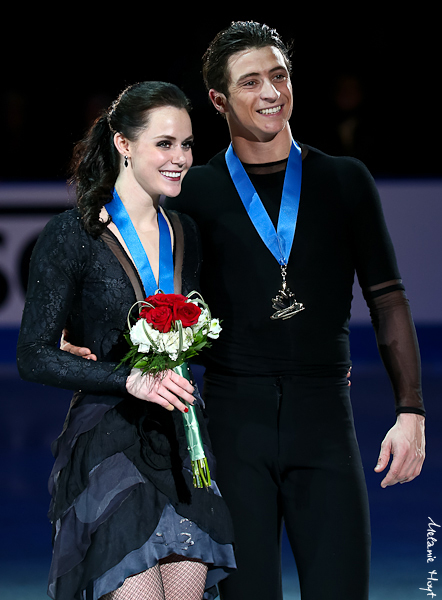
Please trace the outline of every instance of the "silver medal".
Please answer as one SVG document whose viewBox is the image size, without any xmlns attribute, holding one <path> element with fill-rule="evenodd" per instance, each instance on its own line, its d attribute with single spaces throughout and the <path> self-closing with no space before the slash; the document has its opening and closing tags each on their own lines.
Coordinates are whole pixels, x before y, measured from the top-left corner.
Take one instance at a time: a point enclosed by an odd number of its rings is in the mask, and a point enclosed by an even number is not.
<svg viewBox="0 0 442 600">
<path fill-rule="evenodd" d="M 280 319 L 286 320 L 304 309 L 304 305 L 296 300 L 295 296 L 287 286 L 286 279 L 287 265 L 281 265 L 282 286 L 275 298 L 272 298 L 272 307 L 276 312 L 269 317 L 273 320 Z"/>
</svg>

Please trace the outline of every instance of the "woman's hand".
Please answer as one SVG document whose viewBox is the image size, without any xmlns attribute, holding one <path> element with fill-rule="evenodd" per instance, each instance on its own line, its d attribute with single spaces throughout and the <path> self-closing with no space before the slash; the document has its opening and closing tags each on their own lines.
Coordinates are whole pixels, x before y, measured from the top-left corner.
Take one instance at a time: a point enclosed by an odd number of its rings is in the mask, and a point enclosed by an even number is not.
<svg viewBox="0 0 442 600">
<path fill-rule="evenodd" d="M 147 374 L 143 375 L 140 369 L 134 368 L 127 379 L 126 384 L 127 391 L 132 395 L 142 400 L 156 403 L 171 411 L 175 407 L 182 412 L 188 412 L 188 408 L 180 399 L 184 400 L 193 405 L 194 401 L 193 393 L 194 387 L 190 384 L 188 380 L 170 370 L 168 370 L 164 376 L 156 377 Z"/>
</svg>

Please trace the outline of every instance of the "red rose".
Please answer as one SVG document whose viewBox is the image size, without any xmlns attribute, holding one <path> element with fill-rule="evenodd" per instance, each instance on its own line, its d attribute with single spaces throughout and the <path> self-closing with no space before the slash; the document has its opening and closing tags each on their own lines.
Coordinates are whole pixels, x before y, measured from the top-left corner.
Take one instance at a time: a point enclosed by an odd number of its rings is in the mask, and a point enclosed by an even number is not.
<svg viewBox="0 0 442 600">
<path fill-rule="evenodd" d="M 183 295 L 167 294 L 158 293 L 159 294 L 152 295 L 146 298 L 145 301 L 148 305 L 144 306 L 143 307 L 140 312 L 140 318 L 144 318 L 155 308 L 161 306 L 167 306 L 172 310 L 175 303 L 177 302 L 181 302 L 186 299 Z"/>
<path fill-rule="evenodd" d="M 154 306 L 161 306 L 165 305 L 171 308 L 177 303 L 180 303 L 188 301 L 186 297 L 180 294 L 167 294 L 160 293 L 147 297 L 145 301 Z"/>
<path fill-rule="evenodd" d="M 174 305 L 174 320 L 180 320 L 183 327 L 187 327 L 196 324 L 201 313 L 201 309 L 196 305 L 187 301 L 186 303 L 182 303 Z"/>
<path fill-rule="evenodd" d="M 147 297 L 145 302 L 150 305 L 142 307 L 139 318 L 143 318 L 157 330 L 166 333 L 170 331 L 173 322 L 180 320 L 183 326 L 186 327 L 196 324 L 201 313 L 201 309 L 197 305 L 188 302 L 188 298 L 180 294 L 165 294 L 160 293 Z"/>
<path fill-rule="evenodd" d="M 170 331 L 172 323 L 173 318 L 173 314 L 171 308 L 167 306 L 160 306 L 152 308 L 149 307 L 143 308 L 141 317 L 151 324 L 153 328 L 161 332 L 166 333 Z"/>
</svg>

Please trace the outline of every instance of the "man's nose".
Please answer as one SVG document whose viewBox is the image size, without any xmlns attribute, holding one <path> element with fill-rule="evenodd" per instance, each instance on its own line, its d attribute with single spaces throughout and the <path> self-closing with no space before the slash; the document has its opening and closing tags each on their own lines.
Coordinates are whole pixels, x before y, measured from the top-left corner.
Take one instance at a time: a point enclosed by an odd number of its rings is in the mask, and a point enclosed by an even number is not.
<svg viewBox="0 0 442 600">
<path fill-rule="evenodd" d="M 266 79 L 263 84 L 261 91 L 261 98 L 268 101 L 274 102 L 279 99 L 281 94 L 274 85 L 271 81 Z"/>
</svg>

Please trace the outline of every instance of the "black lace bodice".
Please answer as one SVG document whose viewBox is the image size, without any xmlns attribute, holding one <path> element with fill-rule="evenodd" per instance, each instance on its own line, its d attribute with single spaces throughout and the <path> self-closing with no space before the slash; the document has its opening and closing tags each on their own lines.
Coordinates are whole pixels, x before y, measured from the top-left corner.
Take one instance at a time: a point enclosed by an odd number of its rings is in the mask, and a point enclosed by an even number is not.
<svg viewBox="0 0 442 600">
<path fill-rule="evenodd" d="M 131 280 L 104 238 L 94 239 L 84 230 L 79 212 L 74 208 L 51 219 L 40 236 L 33 253 L 31 261 L 27 295 L 17 349 L 18 368 L 22 377 L 28 380 L 86 393 L 124 395 L 126 379 L 130 369 L 126 367 L 116 367 L 128 348 L 123 336 L 128 312 L 137 299 Z M 179 215 L 184 237 L 184 254 L 181 272 L 182 294 L 198 288 L 198 279 L 201 260 L 198 233 L 194 222 L 184 215 Z M 59 349 L 60 334 L 65 326 L 69 329 L 71 343 L 88 347 L 98 358 L 97 362 L 82 359 Z M 115 237 L 114 244 L 126 258 L 127 270 L 132 269 L 131 279 L 140 281 L 138 275 Z M 107 230 L 107 236 L 114 237 Z"/>
</svg>

